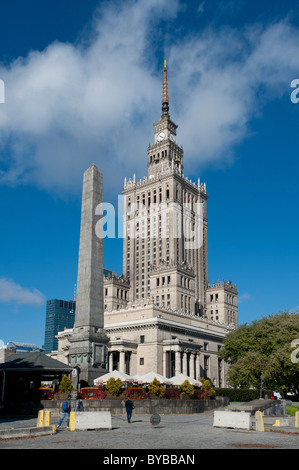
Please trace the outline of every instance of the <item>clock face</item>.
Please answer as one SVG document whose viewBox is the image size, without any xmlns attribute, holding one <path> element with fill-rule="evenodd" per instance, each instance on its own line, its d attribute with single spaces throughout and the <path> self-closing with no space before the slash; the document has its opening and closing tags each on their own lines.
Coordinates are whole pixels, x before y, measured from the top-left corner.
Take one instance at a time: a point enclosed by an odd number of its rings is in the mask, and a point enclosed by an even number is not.
<svg viewBox="0 0 299 470">
<path fill-rule="evenodd" d="M 173 143 L 174 141 L 174 135 L 173 134 L 169 134 L 169 138 Z"/>
<path fill-rule="evenodd" d="M 162 131 L 160 134 L 159 132 L 157 139 L 158 141 L 162 141 L 164 139 L 165 135 Z"/>
</svg>

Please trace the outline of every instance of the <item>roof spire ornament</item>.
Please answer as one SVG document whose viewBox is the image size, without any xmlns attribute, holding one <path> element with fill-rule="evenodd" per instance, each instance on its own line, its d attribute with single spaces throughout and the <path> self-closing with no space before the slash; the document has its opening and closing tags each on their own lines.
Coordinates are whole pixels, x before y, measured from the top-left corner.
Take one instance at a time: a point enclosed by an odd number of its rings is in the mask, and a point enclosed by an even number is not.
<svg viewBox="0 0 299 470">
<path fill-rule="evenodd" d="M 162 112 L 164 115 L 168 115 L 169 109 L 168 87 L 167 79 L 167 75 L 166 60 L 164 60 L 164 74 L 163 87 L 162 106 Z"/>
</svg>

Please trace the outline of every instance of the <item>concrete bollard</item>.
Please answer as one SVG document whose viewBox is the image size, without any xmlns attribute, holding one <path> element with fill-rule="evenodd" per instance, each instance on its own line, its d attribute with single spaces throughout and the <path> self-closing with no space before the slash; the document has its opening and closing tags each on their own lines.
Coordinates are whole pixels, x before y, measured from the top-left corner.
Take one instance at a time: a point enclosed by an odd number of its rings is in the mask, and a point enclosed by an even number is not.
<svg viewBox="0 0 299 470">
<path fill-rule="evenodd" d="M 288 419 L 282 418 L 281 419 L 277 419 L 273 425 L 271 426 L 278 427 L 285 426 L 289 426 L 289 424 Z"/>
<path fill-rule="evenodd" d="M 49 411 L 45 411 L 45 415 L 44 426 L 50 426 L 51 414 L 51 412 Z"/>
<path fill-rule="evenodd" d="M 46 427 L 50 426 L 51 415 L 51 411 L 47 410 L 39 410 L 37 421 L 37 427 Z"/>
<path fill-rule="evenodd" d="M 38 414 L 37 423 L 37 427 L 43 427 L 44 417 L 44 410 L 39 410 Z"/>
<path fill-rule="evenodd" d="M 255 430 L 260 432 L 264 432 L 265 430 L 264 425 L 263 416 L 261 411 L 256 411 L 255 416 Z"/>
</svg>

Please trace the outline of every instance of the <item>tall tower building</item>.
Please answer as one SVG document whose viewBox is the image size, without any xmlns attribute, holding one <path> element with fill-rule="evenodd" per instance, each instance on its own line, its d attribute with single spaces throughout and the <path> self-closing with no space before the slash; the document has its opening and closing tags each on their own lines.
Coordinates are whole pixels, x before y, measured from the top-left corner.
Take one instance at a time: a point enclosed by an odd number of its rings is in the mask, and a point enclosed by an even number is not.
<svg viewBox="0 0 299 470">
<path fill-rule="evenodd" d="M 153 297 L 153 301 L 161 301 L 158 276 L 170 280 L 171 285 L 177 293 L 164 300 L 169 307 L 203 316 L 205 301 L 205 291 L 208 286 L 207 208 L 207 199 L 206 186 L 199 183 L 196 185 L 185 177 L 183 171 L 183 147 L 177 143 L 177 126 L 170 118 L 166 62 L 165 60 L 163 75 L 162 112 L 160 120 L 154 124 L 154 143 L 148 146 L 148 176 L 138 182 L 135 177 L 131 180 L 125 182 L 123 193 L 125 197 L 124 242 L 123 272 L 130 281 L 130 297 L 132 301 Z M 185 292 L 178 295 L 179 288 L 184 288 Z M 152 277 L 156 278 L 156 284 L 151 281 Z M 173 273 L 171 277 L 169 270 Z"/>
<path fill-rule="evenodd" d="M 58 345 L 57 334 L 67 328 L 73 328 L 75 316 L 76 301 L 68 301 L 57 299 L 52 299 L 47 301 L 46 310 L 46 319 L 45 332 L 44 349 L 45 353 L 49 353 L 57 349 Z"/>
<path fill-rule="evenodd" d="M 230 281 L 220 280 L 209 283 L 208 272 L 208 252 L 207 195 L 206 186 L 198 179 L 196 185 L 184 175 L 184 152 L 177 132 L 178 126 L 171 120 L 169 103 L 166 62 L 164 62 L 161 118 L 154 126 L 153 143 L 148 146 L 147 153 L 148 175 L 137 182 L 135 175 L 124 183 L 124 205 L 123 276 L 105 279 L 105 329 L 109 338 L 109 370 L 116 368 L 130 374 L 140 374 L 155 371 L 169 377 L 182 372 L 194 378 L 207 377 L 217 386 L 224 386 L 227 366 L 217 355 L 227 333 L 238 326 L 237 287 Z"/>
</svg>

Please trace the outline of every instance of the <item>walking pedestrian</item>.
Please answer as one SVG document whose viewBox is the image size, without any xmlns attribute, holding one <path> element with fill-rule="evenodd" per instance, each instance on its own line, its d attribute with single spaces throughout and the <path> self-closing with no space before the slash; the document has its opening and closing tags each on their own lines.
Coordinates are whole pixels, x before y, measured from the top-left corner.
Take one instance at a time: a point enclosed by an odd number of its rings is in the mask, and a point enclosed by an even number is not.
<svg viewBox="0 0 299 470">
<path fill-rule="evenodd" d="M 71 395 L 69 394 L 66 401 L 63 403 L 62 408 L 62 412 L 60 420 L 57 426 L 57 430 L 60 427 L 65 417 L 67 418 L 67 429 L 69 429 L 70 415 L 71 410 L 71 406 L 70 401 Z"/>
<path fill-rule="evenodd" d="M 127 415 L 127 420 L 129 424 L 131 422 L 132 412 L 134 408 L 134 405 L 132 400 L 128 398 L 127 398 L 125 402 L 125 404 Z"/>
</svg>

